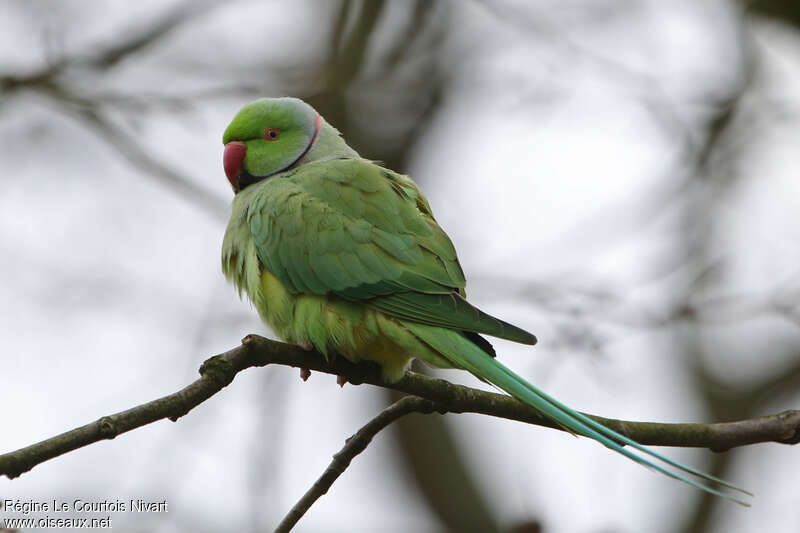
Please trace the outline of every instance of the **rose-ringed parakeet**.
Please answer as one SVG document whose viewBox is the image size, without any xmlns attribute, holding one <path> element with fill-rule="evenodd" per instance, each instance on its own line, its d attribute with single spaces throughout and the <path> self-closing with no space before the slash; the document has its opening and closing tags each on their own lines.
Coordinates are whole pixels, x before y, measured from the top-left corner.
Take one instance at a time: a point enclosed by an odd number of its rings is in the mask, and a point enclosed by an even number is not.
<svg viewBox="0 0 800 533">
<path fill-rule="evenodd" d="M 266 324 L 285 341 L 316 349 L 326 357 L 335 352 L 354 362 L 366 360 L 378 363 L 387 382 L 402 378 L 413 357 L 435 367 L 465 369 L 546 415 L 570 432 L 591 438 L 637 462 L 716 495 L 731 497 L 704 482 L 716 483 L 738 490 L 735 486 L 666 458 L 555 400 L 497 361 L 493 349 L 481 334 L 535 345 L 536 336 L 479 310 L 465 300 L 465 278 L 451 240 L 435 221 L 429 204 L 411 179 L 360 157 L 311 106 L 295 98 L 264 98 L 243 106 L 224 133 L 224 170 L 236 194 L 222 249 L 222 270 L 241 292 L 245 291 Z"/>
</svg>

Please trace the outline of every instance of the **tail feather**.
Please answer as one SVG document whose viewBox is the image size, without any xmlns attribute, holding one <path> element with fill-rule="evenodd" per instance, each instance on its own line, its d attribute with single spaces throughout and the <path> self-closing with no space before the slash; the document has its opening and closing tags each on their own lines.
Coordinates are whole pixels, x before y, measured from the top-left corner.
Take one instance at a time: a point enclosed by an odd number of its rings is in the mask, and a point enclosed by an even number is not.
<svg viewBox="0 0 800 533">
<path fill-rule="evenodd" d="M 479 347 L 468 341 L 457 332 L 442 328 L 407 322 L 406 327 L 422 340 L 457 366 L 461 367 L 481 379 L 489 381 L 512 396 L 538 410 L 569 431 L 592 439 L 636 462 L 674 479 L 681 481 L 712 494 L 725 498 L 745 506 L 749 504 L 717 489 L 683 475 L 680 471 L 752 496 L 752 494 L 730 483 L 665 457 L 645 447 L 625 436 L 572 409 L 548 395 L 482 351 Z M 672 471 L 643 457 L 624 447 L 625 444 L 676 469 Z"/>
</svg>

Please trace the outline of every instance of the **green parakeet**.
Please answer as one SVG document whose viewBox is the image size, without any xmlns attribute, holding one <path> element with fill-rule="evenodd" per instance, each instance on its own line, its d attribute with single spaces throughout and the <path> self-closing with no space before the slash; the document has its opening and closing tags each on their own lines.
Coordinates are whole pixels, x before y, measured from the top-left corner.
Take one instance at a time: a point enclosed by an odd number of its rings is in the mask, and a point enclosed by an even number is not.
<svg viewBox="0 0 800 533">
<path fill-rule="evenodd" d="M 494 350 L 481 334 L 534 345 L 536 336 L 474 308 L 465 298 L 465 278 L 451 240 L 435 220 L 428 202 L 411 179 L 359 156 L 311 106 L 295 98 L 264 98 L 243 106 L 224 133 L 224 170 L 236 194 L 222 249 L 222 269 L 228 279 L 252 301 L 264 322 L 286 341 L 317 350 L 326 356 L 335 352 L 354 362 L 366 360 L 378 363 L 387 382 L 401 379 L 414 357 L 434 367 L 465 369 L 546 415 L 569 431 L 595 440 L 638 463 L 717 495 L 732 498 L 704 482 L 739 490 L 735 486 L 666 458 L 564 405 L 531 384 L 496 360 Z"/>
</svg>

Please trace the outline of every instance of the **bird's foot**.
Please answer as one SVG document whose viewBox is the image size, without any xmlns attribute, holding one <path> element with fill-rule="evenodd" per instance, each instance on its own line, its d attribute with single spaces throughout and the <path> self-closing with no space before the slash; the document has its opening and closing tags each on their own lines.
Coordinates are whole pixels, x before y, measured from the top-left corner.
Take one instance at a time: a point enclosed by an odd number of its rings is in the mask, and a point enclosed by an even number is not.
<svg viewBox="0 0 800 533">
<path fill-rule="evenodd" d="M 337 378 L 337 384 L 341 387 L 342 387 L 348 382 L 347 377 L 340 375 L 338 375 Z"/>
<path fill-rule="evenodd" d="M 303 381 L 307 381 L 311 374 L 310 370 L 307 368 L 300 368 L 300 376 Z M 308 342 L 301 342 L 297 344 L 301 349 L 305 351 L 309 351 L 313 350 L 313 345 Z"/>
</svg>

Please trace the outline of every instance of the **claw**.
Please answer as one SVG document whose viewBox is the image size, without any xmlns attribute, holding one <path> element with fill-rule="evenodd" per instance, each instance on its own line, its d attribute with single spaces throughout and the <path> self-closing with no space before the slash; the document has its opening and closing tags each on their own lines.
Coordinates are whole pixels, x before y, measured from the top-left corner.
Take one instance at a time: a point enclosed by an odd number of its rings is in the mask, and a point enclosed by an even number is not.
<svg viewBox="0 0 800 533">
<path fill-rule="evenodd" d="M 337 384 L 341 387 L 343 387 L 348 381 L 346 377 L 344 376 L 338 375 L 337 378 Z"/>
<path fill-rule="evenodd" d="M 300 368 L 300 376 L 303 381 L 307 381 L 311 374 L 310 370 L 307 368 Z"/>
<path fill-rule="evenodd" d="M 313 350 L 313 346 L 311 343 L 307 342 L 301 342 L 297 344 L 299 345 L 298 346 L 305 351 L 309 351 Z"/>
</svg>

